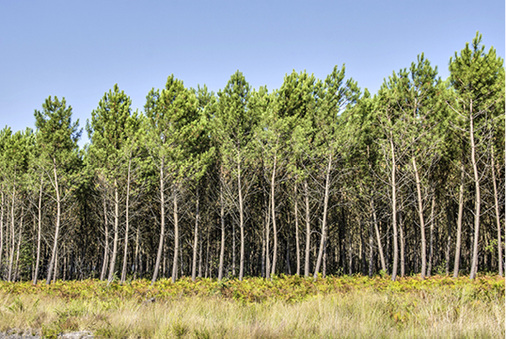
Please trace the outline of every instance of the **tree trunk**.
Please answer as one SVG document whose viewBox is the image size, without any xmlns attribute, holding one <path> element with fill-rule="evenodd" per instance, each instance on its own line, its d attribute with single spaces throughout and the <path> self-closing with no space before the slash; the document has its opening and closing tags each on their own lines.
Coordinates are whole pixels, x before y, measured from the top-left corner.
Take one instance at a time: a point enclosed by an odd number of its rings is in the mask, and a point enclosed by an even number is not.
<svg viewBox="0 0 506 339">
<path fill-rule="evenodd" d="M 12 198 L 11 205 L 11 228 L 10 235 L 11 237 L 10 252 L 8 270 L 8 281 L 11 282 L 12 280 L 12 272 L 14 256 L 15 244 L 15 208 L 14 210 L 15 204 L 15 188 L 13 188 Z"/>
<path fill-rule="evenodd" d="M 304 276 L 308 277 L 309 276 L 310 254 L 310 249 L 311 249 L 310 245 L 311 229 L 310 225 L 309 194 L 307 178 L 305 178 L 304 185 L 305 200 L 306 228 L 306 234 L 305 261 Z"/>
<path fill-rule="evenodd" d="M 326 171 L 324 201 L 322 221 L 322 226 L 321 235 L 320 246 L 316 263 L 316 265 L 313 277 L 315 280 L 317 279 L 319 270 L 322 262 L 324 249 L 326 244 L 327 222 L 327 216 L 329 196 L 330 184 L 330 174 L 332 162 L 332 156 L 333 155 L 329 154 L 328 163 Z"/>
<path fill-rule="evenodd" d="M 197 189 L 196 210 L 195 222 L 194 233 L 193 254 L 192 267 L 192 281 L 195 281 L 197 273 L 197 255 L 198 250 L 199 228 L 199 222 L 200 216 L 199 203 L 200 195 L 199 197 L 198 187 Z"/>
<path fill-rule="evenodd" d="M 300 252 L 299 231 L 299 227 L 298 208 L 297 183 L 295 183 L 294 188 L 294 209 L 295 225 L 295 229 L 296 251 L 296 275 L 299 276 L 300 274 L 301 263 Z"/>
<path fill-rule="evenodd" d="M 114 205 L 115 209 L 114 218 L 114 231 L 113 246 L 113 250 L 109 267 L 108 284 L 110 284 L 114 278 L 116 258 L 117 256 L 118 243 L 119 231 L 119 205 L 118 186 L 116 178 L 114 184 L 114 188 L 115 200 Z"/>
<path fill-rule="evenodd" d="M 56 220 L 56 224 L 52 251 L 51 258 L 48 269 L 46 284 L 50 284 L 54 267 L 56 266 L 55 262 L 56 262 L 57 251 L 58 245 L 58 240 L 60 228 L 61 208 L 61 203 L 58 178 L 56 165 L 56 161 L 57 160 L 53 159 L 54 184 L 56 194 L 57 211 Z"/>
<path fill-rule="evenodd" d="M 126 194 L 125 211 L 125 229 L 124 246 L 123 261 L 121 279 L 121 284 L 125 283 L 126 278 L 127 268 L 128 241 L 129 233 L 129 198 L 130 192 L 131 170 L 131 164 L 132 160 L 130 156 L 128 163 L 127 182 Z"/>
<path fill-rule="evenodd" d="M 160 226 L 160 234 L 159 243 L 156 260 L 151 285 L 153 285 L 157 278 L 159 270 L 164 242 L 165 232 L 165 200 L 164 189 L 165 191 L 164 184 L 165 183 L 164 176 L 164 159 L 162 158 L 160 169 L 160 219 L 161 217 Z"/>
<path fill-rule="evenodd" d="M 221 281 L 223 277 L 224 266 L 225 244 L 225 215 L 224 208 L 223 189 L 223 185 L 220 181 L 220 213 L 221 233 L 220 254 L 219 261 L 218 280 Z"/>
<path fill-rule="evenodd" d="M 41 174 L 40 191 L 39 189 L 38 211 L 38 220 L 37 241 L 37 248 L 36 253 L 35 266 L 33 278 L 33 285 L 37 284 L 39 268 L 40 259 L 41 241 L 41 235 L 42 213 L 42 203 L 43 181 L 43 177 Z M 1 253 L 0 256 L 1 258 Z"/>
<path fill-rule="evenodd" d="M 412 157 L 412 163 L 415 176 L 417 194 L 418 212 L 419 220 L 420 224 L 421 246 L 420 250 L 421 252 L 421 259 L 422 263 L 421 268 L 421 278 L 425 279 L 426 274 L 427 270 L 426 244 L 425 225 L 423 210 L 423 206 L 421 190 L 420 180 L 418 171 L 415 159 L 415 157 Z"/>
<path fill-rule="evenodd" d="M 266 272 L 265 276 L 268 280 L 271 276 L 271 271 L 270 250 L 270 225 L 271 211 L 271 207 L 270 198 L 269 200 L 268 198 L 269 202 L 266 202 L 267 206 L 267 211 L 265 221 L 266 219 L 265 226 L 265 233 L 266 253 Z"/>
<path fill-rule="evenodd" d="M 245 244 L 244 221 L 244 211 L 242 191 L 241 178 L 241 170 L 240 161 L 238 161 L 238 174 L 237 178 L 238 182 L 239 207 L 240 237 L 241 237 L 240 252 L 240 261 L 239 276 L 239 280 L 242 281 L 244 274 L 245 252 Z"/>
<path fill-rule="evenodd" d="M 370 202 L 371 212 L 372 210 L 373 221 L 376 237 L 381 266 L 382 271 L 386 273 L 387 270 L 385 258 L 381 241 L 381 238 L 378 224 L 376 210 L 374 204 L 373 198 L 371 196 Z"/>
<path fill-rule="evenodd" d="M 392 132 L 390 132 L 390 142 L 392 162 L 391 174 L 392 200 L 392 211 L 393 245 L 393 262 L 391 280 L 394 281 L 397 275 L 398 261 L 398 241 L 397 218 L 397 203 L 396 170 L 396 165 L 395 152 Z"/>
<path fill-rule="evenodd" d="M 13 280 L 19 280 L 19 265 L 20 251 L 22 236 L 23 224 L 24 214 L 24 210 L 22 206 L 21 212 L 21 216 L 19 229 L 17 246 L 16 251 L 16 260 L 14 273 L 13 278 Z"/>
<path fill-rule="evenodd" d="M 0 272 L 3 272 L 3 252 L 4 232 L 3 234 L 4 224 L 3 222 L 4 218 L 4 205 L 5 201 L 4 200 L 4 196 L 3 187 L 0 189 L 2 189 L 0 193 L 1 195 L 0 217 Z"/>
<path fill-rule="evenodd" d="M 273 235 L 273 255 L 271 277 L 276 273 L 277 252 L 278 244 L 277 233 L 276 216 L 275 193 L 275 185 L 276 163 L 277 159 L 275 155 L 274 157 L 273 170 L 271 180 L 271 211 L 272 215 Z"/>
<path fill-rule="evenodd" d="M 432 274 L 433 262 L 433 253 L 434 253 L 433 249 L 434 239 L 435 217 L 435 192 L 434 192 L 432 197 L 431 208 L 430 230 L 429 241 L 429 254 L 427 271 L 427 275 L 429 278 Z"/>
<path fill-rule="evenodd" d="M 479 236 L 481 199 L 479 177 L 476 158 L 476 149 L 474 135 L 474 121 L 472 105 L 472 101 L 471 100 L 470 113 L 470 133 L 471 155 L 471 159 L 473 170 L 474 179 L 475 187 L 475 202 L 474 225 L 474 235 L 473 250 L 471 270 L 470 275 L 470 279 L 474 279 L 476 276 L 478 268 L 478 252 Z"/>
<path fill-rule="evenodd" d="M 453 277 L 456 278 L 458 277 L 460 260 L 461 250 L 462 226 L 463 213 L 464 205 L 464 185 L 465 173 L 464 164 L 462 160 L 461 165 L 461 182 L 459 190 L 459 201 L 458 214 L 457 225 L 456 244 L 455 249 L 454 268 Z"/>
<path fill-rule="evenodd" d="M 104 193 L 103 207 L 104 213 L 105 240 L 104 249 L 103 263 L 100 278 L 100 280 L 104 280 L 107 270 L 109 259 L 108 260 L 109 252 L 109 243 L 108 214 L 107 212 L 106 197 Z"/>
<path fill-rule="evenodd" d="M 502 239 L 501 220 L 499 211 L 498 194 L 496 179 L 495 171 L 494 148 L 492 144 L 491 159 L 492 162 L 491 165 L 494 194 L 494 201 L 495 213 L 497 228 L 497 238 L 498 260 L 498 265 L 499 275 L 502 276 L 504 275 L 503 265 L 502 248 Z"/>
<path fill-rule="evenodd" d="M 179 248 L 179 221 L 178 206 L 178 202 L 177 198 L 178 192 L 177 184 L 174 184 L 173 201 L 173 207 L 174 229 L 174 255 L 173 259 L 172 280 L 174 284 L 177 279 L 178 260 Z"/>
</svg>

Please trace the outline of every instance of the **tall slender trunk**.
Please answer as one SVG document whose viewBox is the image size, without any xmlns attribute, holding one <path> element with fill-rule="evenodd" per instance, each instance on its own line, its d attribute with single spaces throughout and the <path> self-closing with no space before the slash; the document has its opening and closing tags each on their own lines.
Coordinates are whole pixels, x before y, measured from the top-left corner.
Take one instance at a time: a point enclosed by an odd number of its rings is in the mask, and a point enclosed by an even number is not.
<svg viewBox="0 0 506 339">
<path fill-rule="evenodd" d="M 239 276 L 239 280 L 242 281 L 244 275 L 245 253 L 245 248 L 244 217 L 244 213 L 243 196 L 241 180 L 241 170 L 240 159 L 237 166 L 238 172 L 237 178 L 238 184 L 239 205 L 240 239 L 241 237 L 240 252 L 240 259 Z"/>
<path fill-rule="evenodd" d="M 398 247 L 398 241 L 397 218 L 397 195 L 396 172 L 396 165 L 395 152 L 393 140 L 393 134 L 394 133 L 390 132 L 390 143 L 392 163 L 391 171 L 392 203 L 392 211 L 393 245 L 393 262 L 391 280 L 394 281 L 397 275 L 399 250 Z"/>
<path fill-rule="evenodd" d="M 498 194 L 496 179 L 495 168 L 494 152 L 494 148 L 492 144 L 491 159 L 492 163 L 491 164 L 494 195 L 495 214 L 497 227 L 497 238 L 498 260 L 498 265 L 499 275 L 504 276 L 502 250 L 502 239 L 501 220 L 499 211 Z"/>
<path fill-rule="evenodd" d="M 33 285 L 37 284 L 39 268 L 40 259 L 41 241 L 41 235 L 42 213 L 42 204 L 43 182 L 43 177 L 41 174 L 41 176 L 38 205 L 38 219 L 37 224 L 38 222 L 37 239 L 37 246 L 35 263 L 35 267 L 33 277 Z M 1 253 L 0 256 L 1 258 Z"/>
<path fill-rule="evenodd" d="M 398 224 L 399 228 L 399 232 L 400 252 L 400 276 L 403 277 L 405 276 L 405 239 L 403 226 L 403 222 L 402 213 L 399 213 L 399 222 Z"/>
<path fill-rule="evenodd" d="M 382 271 L 386 273 L 387 270 L 385 258 L 381 241 L 381 237 L 378 224 L 376 210 L 374 204 L 373 198 L 371 196 L 370 203 L 370 207 L 372 212 L 374 228 L 376 236 L 377 245 L 380 258 L 381 267 Z"/>
<path fill-rule="evenodd" d="M 266 254 L 266 272 L 265 276 L 268 280 L 271 276 L 271 271 L 270 250 L 270 226 L 271 210 L 271 206 L 270 202 L 266 202 L 267 206 L 266 220 L 265 225 L 265 232 Z"/>
<path fill-rule="evenodd" d="M 299 276 L 300 274 L 301 264 L 300 251 L 299 230 L 298 206 L 298 200 L 297 183 L 295 183 L 294 188 L 294 209 L 295 225 L 295 229 L 296 251 L 296 275 Z"/>
<path fill-rule="evenodd" d="M 174 229 L 174 255 L 173 259 L 172 280 L 173 284 L 177 279 L 178 262 L 179 248 L 179 225 L 178 202 L 178 189 L 177 184 L 174 184 L 173 201 L 173 207 Z"/>
<path fill-rule="evenodd" d="M 14 210 L 15 204 L 15 186 L 13 189 L 11 204 L 11 229 L 10 234 L 11 238 L 10 251 L 9 259 L 8 272 L 8 282 L 12 281 L 12 272 L 14 256 L 15 244 L 15 208 Z"/>
<path fill-rule="evenodd" d="M 3 252 L 4 232 L 3 234 L 4 225 L 3 220 L 4 222 L 4 203 L 5 203 L 4 199 L 3 184 L 0 190 L 1 197 L 0 216 L 0 272 L 3 272 Z"/>
<path fill-rule="evenodd" d="M 131 165 L 132 159 L 130 156 L 128 161 L 127 184 L 126 190 L 125 213 L 125 227 L 124 248 L 123 259 L 121 279 L 121 284 L 125 283 L 126 278 L 127 268 L 128 241 L 129 233 L 129 197 L 130 193 L 131 171 Z"/>
<path fill-rule="evenodd" d="M 223 277 L 224 266 L 225 244 L 225 213 L 224 208 L 223 187 L 223 183 L 220 182 L 220 213 L 221 233 L 220 254 L 219 261 L 218 280 L 221 281 Z"/>
<path fill-rule="evenodd" d="M 140 229 L 139 225 L 137 225 L 136 234 L 135 245 L 134 264 L 134 270 L 133 275 L 134 273 L 134 280 L 137 279 L 137 275 L 140 268 L 139 247 L 139 241 Z"/>
<path fill-rule="evenodd" d="M 119 229 L 119 203 L 118 186 L 116 178 L 114 181 L 114 190 L 115 200 L 114 205 L 115 209 L 114 218 L 114 231 L 113 246 L 113 250 L 109 267 L 108 284 L 110 284 L 114 277 L 116 260 L 118 247 Z"/>
<path fill-rule="evenodd" d="M 275 185 L 276 165 L 277 159 L 275 154 L 274 159 L 273 168 L 271 180 L 271 211 L 272 215 L 273 235 L 273 256 L 271 272 L 271 276 L 276 273 L 277 251 L 278 245 L 277 233 L 276 216 L 275 193 Z"/>
<path fill-rule="evenodd" d="M 434 254 L 433 248 L 434 240 L 435 218 L 435 192 L 433 192 L 432 200 L 431 205 L 431 212 L 430 225 L 429 246 L 429 255 L 428 259 L 427 276 L 431 277 L 433 265 L 433 252 Z"/>
<path fill-rule="evenodd" d="M 308 277 L 310 268 L 309 266 L 310 264 L 310 240 L 311 234 L 310 219 L 309 192 L 307 178 L 305 178 L 304 183 L 305 208 L 305 214 L 306 232 L 305 255 L 305 261 L 304 276 Z"/>
<path fill-rule="evenodd" d="M 193 254 L 192 265 L 192 281 L 195 281 L 197 273 L 197 256 L 198 250 L 199 228 L 199 221 L 200 217 L 199 202 L 200 198 L 198 188 L 197 189 L 196 210 L 195 222 L 194 233 Z"/>
<path fill-rule="evenodd" d="M 159 243 L 156 260 L 151 285 L 153 285 L 157 278 L 159 270 L 161 259 L 164 242 L 165 232 L 165 194 L 164 182 L 165 184 L 164 175 L 164 160 L 162 157 L 160 168 L 160 219 L 161 217 L 160 224 L 160 234 Z"/>
<path fill-rule="evenodd" d="M 16 251 L 16 257 L 15 268 L 13 278 L 13 280 L 19 280 L 19 266 L 20 250 L 22 238 L 23 224 L 24 214 L 24 210 L 22 206 L 21 213 L 20 224 L 19 226 L 18 239 Z"/>
<path fill-rule="evenodd" d="M 476 276 L 478 268 L 478 250 L 479 238 L 481 198 L 480 189 L 479 177 L 476 158 L 476 149 L 474 135 L 474 120 L 473 113 L 472 102 L 471 100 L 470 111 L 470 132 L 471 154 L 471 159 L 473 170 L 474 179 L 475 187 L 475 202 L 474 225 L 474 233 L 473 250 L 471 270 L 470 275 L 470 279 L 474 279 Z"/>
<path fill-rule="evenodd" d="M 464 188 L 465 170 L 463 160 L 461 163 L 461 181 L 459 191 L 459 201 L 458 214 L 457 225 L 456 244 L 455 249 L 454 268 L 453 277 L 456 278 L 458 277 L 460 260 L 461 252 L 462 226 L 463 215 L 464 203 Z"/>
<path fill-rule="evenodd" d="M 100 278 L 100 280 L 104 280 L 107 270 L 109 260 L 108 255 L 109 257 L 109 235 L 108 220 L 108 216 L 106 198 L 105 193 L 104 196 L 103 204 L 104 216 L 104 221 L 105 241 L 104 248 L 103 263 Z"/>
<path fill-rule="evenodd" d="M 374 251 L 374 239 L 373 232 L 374 234 L 373 227 L 374 227 L 372 223 L 369 223 L 369 246 L 368 275 L 371 278 L 373 275 L 373 269 Z"/>
<path fill-rule="evenodd" d="M 332 154 L 329 154 L 327 167 L 326 172 L 325 187 L 324 200 L 322 221 L 322 225 L 320 245 L 314 273 L 313 278 L 317 280 L 319 270 L 322 262 L 324 249 L 326 244 L 327 230 L 327 216 L 329 196 L 330 184 L 330 176 L 332 161 Z"/>
<path fill-rule="evenodd" d="M 412 163 L 415 176 L 416 187 L 417 193 L 418 213 L 420 225 L 421 244 L 421 248 L 420 248 L 422 264 L 421 267 L 421 278 L 425 279 L 427 268 L 426 245 L 425 224 L 423 212 L 423 206 L 420 180 L 415 158 L 413 155 L 412 159 Z"/>
<path fill-rule="evenodd" d="M 56 262 L 58 243 L 59 233 L 60 229 L 61 209 L 61 201 L 59 189 L 59 184 L 56 165 L 56 161 L 57 160 L 53 159 L 54 184 L 56 195 L 57 210 L 55 231 L 52 252 L 47 275 L 46 284 L 50 284 L 54 267 L 56 266 L 55 262 Z"/>
</svg>

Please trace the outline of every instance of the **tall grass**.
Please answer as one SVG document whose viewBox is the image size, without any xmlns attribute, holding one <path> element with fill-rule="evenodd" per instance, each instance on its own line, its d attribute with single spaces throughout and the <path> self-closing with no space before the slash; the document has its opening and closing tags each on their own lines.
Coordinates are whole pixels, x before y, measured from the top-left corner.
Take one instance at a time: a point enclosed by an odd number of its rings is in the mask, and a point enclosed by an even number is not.
<svg viewBox="0 0 506 339">
<path fill-rule="evenodd" d="M 500 279 L 487 280 L 479 284 L 471 282 L 448 286 L 445 282 L 431 281 L 407 280 L 398 284 L 389 284 L 385 278 L 367 287 L 357 283 L 361 278 L 338 281 L 343 288 L 322 292 L 317 289 L 299 300 L 287 299 L 274 295 L 259 302 L 239 296 L 226 298 L 224 291 L 209 289 L 209 294 L 165 296 L 158 289 L 154 301 L 145 298 L 147 293 L 138 298 L 134 292 L 126 296 L 114 293 L 84 297 L 46 293 L 51 290 L 39 286 L 35 292 L 27 285 L 26 290 L 13 285 L 0 285 L 0 331 L 16 330 L 22 332 L 40 333 L 48 337 L 55 337 L 58 333 L 85 330 L 90 330 L 96 337 L 127 338 L 353 338 L 359 337 L 374 338 L 417 338 L 421 337 L 454 338 L 505 338 L 504 281 Z M 100 282 L 88 282 L 87 291 L 103 287 Z M 292 278 L 281 279 L 278 287 L 289 285 Z M 237 287 L 254 283 L 246 279 L 246 283 L 229 282 Z M 115 286 L 112 291 L 128 290 L 129 286 Z M 211 282 L 209 286 L 221 286 L 216 282 Z"/>
</svg>

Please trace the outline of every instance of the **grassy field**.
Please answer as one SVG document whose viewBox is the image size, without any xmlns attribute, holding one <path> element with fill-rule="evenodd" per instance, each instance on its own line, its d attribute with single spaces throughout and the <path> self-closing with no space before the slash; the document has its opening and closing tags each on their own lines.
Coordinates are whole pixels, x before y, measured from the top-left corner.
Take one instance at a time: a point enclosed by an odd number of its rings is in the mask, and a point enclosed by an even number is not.
<svg viewBox="0 0 506 339">
<path fill-rule="evenodd" d="M 331 277 L 317 280 L 280 276 L 269 280 L 250 278 L 243 281 L 231 280 L 220 282 L 208 279 L 201 279 L 195 282 L 183 279 L 174 284 L 167 280 L 161 280 L 151 287 L 148 281 L 138 280 L 122 285 L 94 280 L 59 282 L 47 286 L 42 283 L 35 286 L 28 282 L 16 283 L 0 282 L 0 332 L 33 333 L 55 338 L 59 333 L 88 330 L 97 337 L 128 338 L 354 338 L 418 338 L 422 337 L 451 338 L 505 338 L 505 283 L 503 278 L 496 276 L 480 276 L 472 282 L 467 278 L 454 279 L 438 276 L 421 281 L 418 277 L 403 278 L 392 283 L 388 278 L 346 277 Z"/>
</svg>

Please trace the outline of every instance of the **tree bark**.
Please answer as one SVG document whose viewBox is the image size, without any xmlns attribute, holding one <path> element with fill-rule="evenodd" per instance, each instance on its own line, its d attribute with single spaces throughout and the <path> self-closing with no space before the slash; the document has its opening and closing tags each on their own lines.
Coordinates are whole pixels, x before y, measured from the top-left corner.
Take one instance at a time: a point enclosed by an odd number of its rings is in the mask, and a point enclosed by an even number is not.
<svg viewBox="0 0 506 339">
<path fill-rule="evenodd" d="M 373 198 L 371 196 L 370 202 L 371 212 L 372 210 L 373 221 L 376 237 L 381 266 L 382 271 L 386 273 L 387 270 L 385 258 L 383 251 L 383 247 L 381 241 L 381 237 L 378 224 L 376 210 L 374 204 Z"/>
<path fill-rule="evenodd" d="M 103 207 L 104 215 L 105 240 L 104 248 L 103 263 L 100 278 L 100 280 L 104 280 L 107 270 L 109 260 L 108 255 L 109 257 L 109 239 L 108 218 L 108 214 L 107 210 L 106 197 L 104 193 Z"/>
<path fill-rule="evenodd" d="M 129 233 L 129 197 L 130 193 L 131 171 L 131 164 L 132 160 L 130 156 L 128 161 L 127 184 L 126 190 L 125 213 L 125 227 L 124 248 L 123 259 L 121 279 L 121 284 L 125 283 L 126 278 L 127 268 L 128 241 Z"/>
<path fill-rule="evenodd" d="M 164 160 L 162 157 L 160 168 L 160 219 L 161 217 L 160 224 L 160 234 L 159 243 L 156 260 L 151 285 L 153 285 L 157 278 L 159 270 L 164 242 L 165 232 L 165 194 L 164 189 L 165 191 L 164 184 L 165 182 L 164 177 Z"/>
<path fill-rule="evenodd" d="M 220 182 L 220 213 L 221 233 L 220 254 L 219 261 L 218 280 L 221 281 L 223 277 L 224 266 L 225 244 L 225 215 L 224 208 L 223 187 L 223 183 Z"/>
<path fill-rule="evenodd" d="M 470 111 L 470 132 L 471 154 L 471 160 L 473 169 L 473 173 L 475 186 L 475 201 L 474 224 L 474 234 L 473 249 L 471 270 L 470 275 L 470 279 L 474 279 L 476 276 L 478 268 L 478 252 L 479 238 L 481 198 L 480 189 L 479 177 L 476 158 L 476 149 L 474 135 L 474 120 L 473 113 L 472 102 L 471 100 Z"/>
<path fill-rule="evenodd" d="M 427 269 L 426 239 L 425 228 L 425 224 L 423 212 L 423 206 L 420 180 L 415 158 L 416 157 L 412 157 L 412 163 L 415 176 L 416 187 L 417 193 L 418 213 L 420 225 L 421 245 L 421 249 L 420 247 L 422 265 L 421 268 L 421 278 L 425 280 Z"/>
<path fill-rule="evenodd" d="M 397 203 L 396 170 L 396 165 L 395 152 L 392 132 L 390 132 L 390 143 L 392 162 L 391 174 L 392 200 L 392 211 L 393 245 L 393 262 L 391 280 L 394 281 L 397 275 L 398 261 L 398 241 L 397 218 Z"/>
<path fill-rule="evenodd" d="M 11 237 L 10 252 L 8 270 L 8 281 L 11 282 L 12 280 L 12 272 L 14 256 L 15 244 L 15 208 L 14 210 L 15 204 L 15 188 L 13 188 L 12 198 L 11 203 L 11 228 L 10 235 Z"/>
<path fill-rule="evenodd" d="M 241 168 L 240 161 L 238 161 L 238 173 L 237 177 L 238 183 L 239 207 L 239 221 L 241 242 L 240 247 L 240 261 L 239 276 L 239 280 L 242 281 L 244 275 L 245 253 L 245 244 L 244 221 L 244 214 L 243 195 L 241 181 Z"/>
<path fill-rule="evenodd" d="M 117 256 L 118 243 L 119 233 L 119 205 L 118 186 L 116 178 L 114 184 L 114 190 L 115 200 L 114 205 L 115 209 L 114 218 L 114 231 L 113 246 L 113 250 L 109 267 L 108 284 L 110 284 L 114 278 L 116 258 Z"/>
<path fill-rule="evenodd" d="M 56 192 L 56 196 L 57 210 L 55 231 L 52 251 L 51 258 L 48 269 L 46 284 L 50 284 L 54 267 L 56 266 L 55 261 L 56 263 L 58 240 L 60 230 L 61 208 L 61 201 L 59 189 L 59 185 L 56 165 L 56 161 L 57 160 L 53 159 L 54 184 L 54 187 Z"/>
<path fill-rule="evenodd" d="M 330 184 L 330 176 L 332 161 L 332 156 L 333 155 L 329 154 L 327 167 L 326 172 L 325 187 L 324 200 L 322 222 L 322 228 L 321 233 L 320 246 L 316 263 L 316 265 L 313 277 L 315 280 L 317 279 L 319 270 L 322 262 L 324 249 L 326 244 L 327 228 L 327 216 L 329 196 Z"/>
<path fill-rule="evenodd" d="M 42 213 L 42 204 L 43 182 L 43 177 L 41 174 L 41 176 L 38 205 L 38 219 L 37 242 L 37 246 L 35 263 L 35 267 L 33 277 L 33 284 L 35 285 L 37 284 L 39 268 L 40 259 L 41 241 L 41 235 Z M 0 256 L 1 258 L 1 253 Z"/>
<path fill-rule="evenodd" d="M 173 201 L 173 207 L 174 229 L 174 253 L 173 262 L 172 277 L 172 281 L 174 284 L 178 277 L 177 273 L 178 267 L 179 244 L 179 221 L 178 206 L 178 202 L 177 198 L 178 192 L 177 184 L 174 184 Z"/>
<path fill-rule="evenodd" d="M 310 245 L 311 230 L 310 223 L 310 219 L 309 192 L 307 178 L 305 178 L 304 183 L 305 208 L 306 220 L 305 219 L 306 225 L 306 232 L 305 261 L 304 276 L 308 277 L 309 276 L 310 254 L 310 249 L 311 249 Z"/>
<path fill-rule="evenodd" d="M 273 169 L 271 180 L 271 211 L 272 215 L 273 235 L 273 255 L 271 277 L 276 273 L 277 252 L 278 244 L 277 233 L 276 216 L 275 193 L 275 183 L 276 167 L 276 163 L 277 159 L 275 154 L 274 158 Z"/>
<path fill-rule="evenodd" d="M 195 281 L 197 273 L 197 256 L 198 250 L 199 228 L 199 221 L 200 217 L 199 202 L 200 198 L 199 193 L 197 188 L 196 210 L 195 222 L 194 233 L 193 254 L 192 263 L 192 281 Z"/>
<path fill-rule="evenodd" d="M 457 225 L 456 244 L 455 249 L 454 268 L 453 277 L 456 278 L 458 277 L 460 260 L 461 250 L 462 229 L 462 225 L 464 202 L 464 188 L 465 170 L 463 160 L 461 163 L 461 183 L 459 189 L 459 201 L 458 214 Z"/>
<path fill-rule="evenodd" d="M 295 183 L 294 188 L 294 209 L 295 225 L 295 229 L 296 251 L 296 275 L 299 276 L 300 274 L 301 264 L 300 251 L 299 230 L 298 206 L 298 200 L 297 183 Z"/>
<path fill-rule="evenodd" d="M 495 171 L 494 148 L 492 144 L 491 159 L 491 165 L 494 194 L 495 215 L 496 219 L 497 231 L 497 238 L 498 260 L 498 265 L 499 275 L 502 276 L 504 275 L 503 265 L 502 248 L 502 242 L 501 237 L 502 239 L 501 220 L 499 211 L 498 194 Z"/>
</svg>

